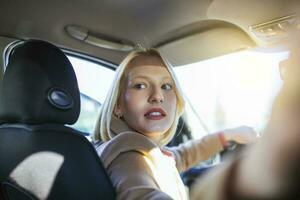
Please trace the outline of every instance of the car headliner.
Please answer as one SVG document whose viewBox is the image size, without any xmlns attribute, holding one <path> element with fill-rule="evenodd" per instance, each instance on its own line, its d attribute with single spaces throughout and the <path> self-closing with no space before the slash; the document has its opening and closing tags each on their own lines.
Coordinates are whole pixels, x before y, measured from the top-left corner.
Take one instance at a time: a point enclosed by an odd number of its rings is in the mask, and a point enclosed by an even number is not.
<svg viewBox="0 0 300 200">
<path fill-rule="evenodd" d="M 90 32 L 104 39 L 132 45 L 140 44 L 146 48 L 153 47 L 159 48 L 164 52 L 174 65 L 181 65 L 222 55 L 236 51 L 262 45 L 250 32 L 249 26 L 296 13 L 300 3 L 296 0 L 253 0 L 249 1 L 241 0 L 129 0 L 80 0 L 66 1 L 56 0 L 46 1 L 30 0 L 26 1 L 2 0 L 0 10 L 0 35 L 20 39 L 26 39 L 35 38 L 49 41 L 61 47 L 99 58 L 118 64 L 128 52 L 102 48 L 91 45 L 71 37 L 66 33 L 66 26 L 73 25 L 84 27 Z"/>
</svg>

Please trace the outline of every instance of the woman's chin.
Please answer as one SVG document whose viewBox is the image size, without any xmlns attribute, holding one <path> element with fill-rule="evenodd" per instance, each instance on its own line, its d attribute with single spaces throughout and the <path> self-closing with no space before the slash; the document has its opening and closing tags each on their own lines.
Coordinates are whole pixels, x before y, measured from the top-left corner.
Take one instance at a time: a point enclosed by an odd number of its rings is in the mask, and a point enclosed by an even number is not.
<svg viewBox="0 0 300 200">
<path fill-rule="evenodd" d="M 150 132 L 145 132 L 142 134 L 149 138 L 153 140 L 160 140 L 162 137 L 164 133 L 165 132 L 155 130 L 154 132 L 154 130 Z"/>
</svg>

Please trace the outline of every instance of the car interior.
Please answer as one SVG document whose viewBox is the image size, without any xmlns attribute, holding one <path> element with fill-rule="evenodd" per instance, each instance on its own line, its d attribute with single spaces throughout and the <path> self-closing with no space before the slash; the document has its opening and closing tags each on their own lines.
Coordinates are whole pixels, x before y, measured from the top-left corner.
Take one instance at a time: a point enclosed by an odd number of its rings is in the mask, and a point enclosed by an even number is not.
<svg viewBox="0 0 300 200">
<path fill-rule="evenodd" d="M 248 65 L 256 70 L 255 66 L 258 62 L 244 61 L 243 52 L 264 55 L 272 60 L 274 56 L 281 56 L 273 67 L 281 77 L 283 69 L 276 64 L 284 61 L 289 53 L 290 40 L 289 32 L 300 29 L 299 11 L 300 7 L 300 0 L 254 0 L 250 1 L 228 0 L 200 0 L 182 1 L 178 0 L 126 1 L 109 0 L 71 1 L 2 1 L 0 8 L 0 51 L 1 55 L 0 86 L 0 199 L 115 199 L 115 193 L 90 139 L 101 104 L 105 97 L 104 86 L 109 87 L 114 72 L 124 57 L 134 48 L 156 48 L 167 58 L 178 72 L 179 79 L 184 72 L 183 68 L 191 71 L 183 80 L 188 80 L 187 88 L 191 86 L 193 79 L 203 79 L 207 76 L 191 70 L 191 66 L 196 63 L 207 63 L 233 55 L 239 62 L 240 72 L 249 73 L 242 65 Z M 184 88 L 188 101 L 187 116 L 181 119 L 175 138 L 170 142 L 169 146 L 175 146 L 187 140 L 200 137 L 211 132 L 241 123 L 241 121 L 231 123 L 227 108 L 219 107 L 226 104 L 222 100 L 229 101 L 222 96 L 224 91 L 218 92 L 212 101 L 207 95 L 217 86 L 210 86 L 205 82 L 193 87 L 203 88 L 204 99 L 217 105 L 213 110 L 205 110 L 209 106 L 202 102 L 203 107 L 194 106 L 198 99 L 192 100 L 193 93 Z M 183 180 L 189 186 L 198 175 L 222 161 L 224 156 L 217 156 L 181 175 Z M 272 79 L 270 73 L 265 71 L 267 78 L 254 71 L 254 81 L 250 83 L 240 77 L 241 83 L 233 82 L 231 86 L 252 84 L 260 88 L 265 88 L 263 80 Z M 225 63 L 230 61 L 224 61 L 220 67 L 210 63 L 209 72 L 214 73 L 214 81 L 231 70 L 225 68 Z M 92 93 L 102 93 L 101 101 L 92 95 L 88 95 L 81 86 L 83 82 L 92 81 L 87 90 Z M 101 70 L 101 75 L 93 71 L 81 80 L 81 76 L 87 72 L 90 64 Z M 276 92 L 272 92 L 265 103 L 257 103 L 269 109 Z M 234 144 L 228 154 L 232 154 L 244 147 Z M 264 123 L 258 122 L 257 126 L 259 131 L 263 131 Z M 254 108 L 248 108 L 263 113 L 258 106 Z M 268 112 L 264 112 L 264 121 L 268 120 Z M 260 117 L 254 116 L 257 121 L 262 121 Z M 234 111 L 232 115 L 242 118 Z M 208 68 L 200 65 L 196 69 Z M 84 61 L 78 68 L 77 63 Z M 280 83 L 276 83 L 276 87 L 280 88 Z M 260 92 L 257 96 L 265 96 Z"/>
</svg>

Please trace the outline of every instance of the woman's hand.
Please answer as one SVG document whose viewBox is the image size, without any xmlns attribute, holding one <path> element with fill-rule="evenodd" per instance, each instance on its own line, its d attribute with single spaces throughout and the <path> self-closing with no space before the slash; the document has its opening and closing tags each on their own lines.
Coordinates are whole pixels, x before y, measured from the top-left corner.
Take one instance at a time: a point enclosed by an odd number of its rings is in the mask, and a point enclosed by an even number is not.
<svg viewBox="0 0 300 200">
<path fill-rule="evenodd" d="M 246 126 L 242 126 L 234 128 L 230 129 L 227 129 L 223 131 L 225 140 L 228 142 L 233 141 L 239 144 L 248 144 L 255 143 L 259 138 L 259 134 L 255 132 L 253 128 Z"/>
</svg>

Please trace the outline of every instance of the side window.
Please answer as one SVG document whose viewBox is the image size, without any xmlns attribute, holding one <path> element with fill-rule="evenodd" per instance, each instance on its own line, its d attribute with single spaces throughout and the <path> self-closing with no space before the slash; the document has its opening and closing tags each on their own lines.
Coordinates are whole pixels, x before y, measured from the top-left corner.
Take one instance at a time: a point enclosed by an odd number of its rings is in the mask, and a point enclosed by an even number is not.
<svg viewBox="0 0 300 200">
<path fill-rule="evenodd" d="M 89 134 L 93 132 L 95 126 L 99 111 L 109 89 L 113 79 L 114 75 L 114 71 L 108 67 L 88 60 L 68 55 L 68 57 L 72 64 L 74 68 L 76 74 L 81 95 L 81 110 L 79 118 L 75 124 L 71 126 L 71 127 Z"/>
</svg>

